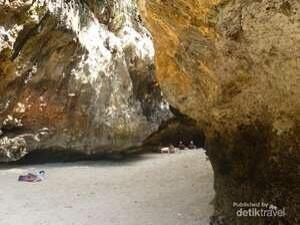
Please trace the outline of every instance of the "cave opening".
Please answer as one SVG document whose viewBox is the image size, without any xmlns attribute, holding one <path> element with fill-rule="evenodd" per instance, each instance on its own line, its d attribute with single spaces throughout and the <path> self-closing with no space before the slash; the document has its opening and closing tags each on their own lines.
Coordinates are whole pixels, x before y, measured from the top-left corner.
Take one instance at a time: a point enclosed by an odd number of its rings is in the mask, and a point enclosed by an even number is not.
<svg viewBox="0 0 300 225">
<path fill-rule="evenodd" d="M 197 126 L 196 121 L 179 112 L 176 108 L 170 106 L 170 108 L 175 117 L 167 121 L 160 126 L 159 130 L 146 139 L 143 146 L 147 149 L 151 149 L 155 151 L 158 151 L 160 147 L 165 147 L 170 145 L 178 146 L 181 141 L 187 147 L 192 140 L 197 148 L 204 148 L 205 144 L 205 135 L 203 130 Z"/>
</svg>

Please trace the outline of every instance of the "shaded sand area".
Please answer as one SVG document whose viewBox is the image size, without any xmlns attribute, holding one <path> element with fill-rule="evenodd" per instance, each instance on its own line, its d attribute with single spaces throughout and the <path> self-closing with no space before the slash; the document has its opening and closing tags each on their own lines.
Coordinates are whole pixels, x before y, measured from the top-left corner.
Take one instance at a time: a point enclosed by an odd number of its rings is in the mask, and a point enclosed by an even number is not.
<svg viewBox="0 0 300 225">
<path fill-rule="evenodd" d="M 210 163 L 206 159 L 205 153 L 201 150 L 182 152 L 170 155 L 152 154 L 145 154 L 121 161 L 107 161 L 67 163 L 60 163 L 4 168 L 0 168 L 0 225 L 208 225 L 213 208 L 210 203 L 213 198 L 213 175 Z M 40 183 L 22 183 L 16 181 L 19 174 L 32 171 L 38 169 L 46 170 L 46 180 Z"/>
</svg>

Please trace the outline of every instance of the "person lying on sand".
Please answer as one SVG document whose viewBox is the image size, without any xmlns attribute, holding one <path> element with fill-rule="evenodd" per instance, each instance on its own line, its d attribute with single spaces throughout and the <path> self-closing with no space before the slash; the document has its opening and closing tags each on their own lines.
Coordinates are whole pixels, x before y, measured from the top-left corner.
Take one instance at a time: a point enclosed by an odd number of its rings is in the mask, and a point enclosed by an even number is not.
<svg viewBox="0 0 300 225">
<path fill-rule="evenodd" d="M 45 171 L 39 171 L 37 174 L 29 173 L 26 175 L 21 175 L 18 177 L 18 181 L 23 182 L 39 182 L 43 180 L 44 180 L 45 175 Z"/>
<path fill-rule="evenodd" d="M 169 147 L 165 147 L 161 148 L 161 153 L 170 153 L 168 154 L 172 153 L 175 153 L 175 149 L 174 145 L 170 144 Z"/>
</svg>

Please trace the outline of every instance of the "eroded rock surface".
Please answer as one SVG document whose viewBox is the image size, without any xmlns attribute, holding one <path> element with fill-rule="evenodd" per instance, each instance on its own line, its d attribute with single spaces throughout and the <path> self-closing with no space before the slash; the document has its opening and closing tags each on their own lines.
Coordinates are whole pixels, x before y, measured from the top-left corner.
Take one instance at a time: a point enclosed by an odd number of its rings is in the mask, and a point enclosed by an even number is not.
<svg viewBox="0 0 300 225">
<path fill-rule="evenodd" d="M 230 224 L 299 224 L 299 184 L 300 142 L 299 144 L 300 126 L 300 4 L 298 0 L 263 0 L 259 1 L 235 0 L 177 0 L 171 1 L 149 0 L 140 0 L 139 4 L 146 22 L 154 37 L 156 49 L 157 78 L 163 91 L 172 105 L 183 113 L 197 120 L 205 131 L 208 153 L 215 171 L 216 207 L 216 214 L 226 215 L 225 220 Z M 287 210 L 287 216 L 280 218 L 244 218 L 236 218 L 236 210 L 232 206 L 233 202 L 254 202 L 270 202 L 271 203 Z"/>
<path fill-rule="evenodd" d="M 0 6 L 0 161 L 14 161 L 37 149 L 60 149 L 82 152 L 89 155 L 112 151 L 122 151 L 128 148 L 140 145 L 152 132 L 156 131 L 161 123 L 172 116 L 154 77 L 154 51 L 152 39 L 149 33 L 142 23 L 136 5 L 135 1 L 81 1 L 73 0 L 69 1 L 17 0 L 10 1 L 2 0 Z"/>
</svg>

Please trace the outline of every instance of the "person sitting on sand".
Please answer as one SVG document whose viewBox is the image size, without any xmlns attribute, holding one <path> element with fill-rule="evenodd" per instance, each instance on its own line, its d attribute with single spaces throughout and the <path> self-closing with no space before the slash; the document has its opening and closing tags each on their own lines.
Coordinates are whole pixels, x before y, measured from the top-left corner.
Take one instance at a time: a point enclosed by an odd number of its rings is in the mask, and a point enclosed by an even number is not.
<svg viewBox="0 0 300 225">
<path fill-rule="evenodd" d="M 197 147 L 192 140 L 191 142 L 190 140 L 190 143 L 188 147 L 190 149 L 196 149 Z"/>
<path fill-rule="evenodd" d="M 180 141 L 178 147 L 180 150 L 183 150 L 187 147 L 182 143 L 184 142 Z"/>
<path fill-rule="evenodd" d="M 171 144 L 170 143 L 169 148 L 170 153 L 175 153 L 175 148 L 173 144 Z"/>
<path fill-rule="evenodd" d="M 44 180 L 45 175 L 45 171 L 39 171 L 37 174 L 29 173 L 26 175 L 20 175 L 18 179 L 18 181 L 23 182 L 39 182 L 43 180 Z"/>
</svg>

